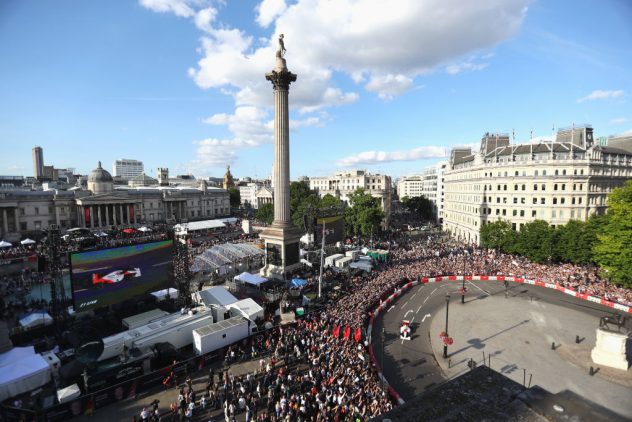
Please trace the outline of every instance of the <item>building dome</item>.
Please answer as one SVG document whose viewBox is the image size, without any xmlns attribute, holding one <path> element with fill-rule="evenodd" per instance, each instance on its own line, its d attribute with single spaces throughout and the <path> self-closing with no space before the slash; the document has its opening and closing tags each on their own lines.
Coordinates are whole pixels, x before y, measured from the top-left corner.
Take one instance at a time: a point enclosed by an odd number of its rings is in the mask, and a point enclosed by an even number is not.
<svg viewBox="0 0 632 422">
<path fill-rule="evenodd" d="M 109 172 L 102 168 L 100 160 L 98 163 L 98 167 L 91 172 L 88 178 L 88 182 L 98 183 L 101 182 L 113 182 L 113 178 Z"/>
<path fill-rule="evenodd" d="M 93 194 L 99 194 L 108 193 L 113 191 L 113 179 L 110 173 L 102 168 L 100 160 L 96 169 L 92 171 L 88 177 L 87 185 L 89 190 L 93 192 Z"/>
</svg>

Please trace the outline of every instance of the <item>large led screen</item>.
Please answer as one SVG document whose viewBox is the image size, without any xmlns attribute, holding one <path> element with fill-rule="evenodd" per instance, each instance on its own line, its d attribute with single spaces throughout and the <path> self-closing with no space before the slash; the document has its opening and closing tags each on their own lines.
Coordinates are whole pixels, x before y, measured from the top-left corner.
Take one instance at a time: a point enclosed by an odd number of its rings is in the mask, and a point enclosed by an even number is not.
<svg viewBox="0 0 632 422">
<path fill-rule="evenodd" d="M 99 307 L 108 306 L 145 293 L 163 289 L 172 285 L 172 257 L 173 241 L 160 241 L 128 246 L 91 251 L 70 253 L 70 259 L 71 281 L 75 311 L 83 311 Z"/>
<path fill-rule="evenodd" d="M 317 218 L 314 227 L 314 234 L 315 244 L 320 245 L 322 241 L 322 236 L 323 224 L 325 224 L 326 235 L 325 240 L 326 244 L 333 244 L 344 239 L 344 216 L 334 216 L 332 217 Z"/>
</svg>

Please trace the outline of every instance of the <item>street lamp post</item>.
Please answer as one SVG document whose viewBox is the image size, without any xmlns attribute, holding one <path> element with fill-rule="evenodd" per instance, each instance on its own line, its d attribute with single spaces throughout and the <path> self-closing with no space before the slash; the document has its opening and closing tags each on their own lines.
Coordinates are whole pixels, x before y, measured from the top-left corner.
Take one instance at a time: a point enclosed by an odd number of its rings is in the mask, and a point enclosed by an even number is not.
<svg viewBox="0 0 632 422">
<path fill-rule="evenodd" d="M 322 241 L 321 250 L 320 269 L 320 273 L 318 283 L 318 296 L 319 300 L 321 298 L 322 288 L 323 267 L 324 263 L 325 244 L 326 230 L 326 226 L 324 218 L 323 220 Z"/>
<path fill-rule="evenodd" d="M 461 303 L 464 304 L 465 302 L 464 298 L 465 294 L 465 266 L 466 268 L 465 261 L 465 255 L 463 258 L 463 262 L 462 281 L 461 299 Z"/>
<path fill-rule="evenodd" d="M 381 365 L 382 377 L 381 382 L 382 386 L 382 390 L 384 393 L 384 360 L 385 342 L 384 344 L 385 338 L 385 330 L 383 326 L 381 333 L 381 343 L 382 347 L 381 360 Z"/>
<path fill-rule="evenodd" d="M 446 338 L 449 338 L 448 329 L 448 323 L 449 307 L 450 295 L 448 294 L 447 293 L 445 297 L 446 301 L 446 315 L 445 330 L 445 334 Z M 444 342 L 443 357 L 446 358 L 448 357 L 447 349 L 448 347 L 447 342 Z"/>
</svg>

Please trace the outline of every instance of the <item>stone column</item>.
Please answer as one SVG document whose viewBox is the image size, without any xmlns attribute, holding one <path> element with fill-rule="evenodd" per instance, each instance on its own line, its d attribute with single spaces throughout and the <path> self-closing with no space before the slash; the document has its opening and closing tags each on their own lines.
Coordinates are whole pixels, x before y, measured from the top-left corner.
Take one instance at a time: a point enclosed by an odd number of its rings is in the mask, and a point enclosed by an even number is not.
<svg viewBox="0 0 632 422">
<path fill-rule="evenodd" d="M 93 228 L 94 228 L 94 222 L 95 218 L 94 211 L 94 206 L 90 206 L 90 227 Z"/>
<path fill-rule="evenodd" d="M 109 217 L 109 213 L 110 205 L 105 205 L 105 218 L 106 226 L 109 227 L 110 225 Z"/>
<path fill-rule="evenodd" d="M 7 209 L 5 208 L 2 209 L 3 223 L 3 235 L 6 235 L 8 232 L 8 224 Z"/>
<path fill-rule="evenodd" d="M 101 212 L 102 206 L 100 205 L 97 206 L 98 213 L 98 217 L 97 224 L 98 222 L 98 227 L 101 227 L 101 223 L 102 219 Z"/>
<path fill-rule="evenodd" d="M 290 83 L 296 81 L 297 76 L 289 71 L 286 66 L 285 59 L 277 57 L 276 68 L 271 72 L 266 74 L 266 79 L 272 82 L 274 93 L 275 112 L 274 127 L 274 165 L 273 169 L 274 185 L 274 217 L 273 226 L 280 227 L 292 227 L 290 210 L 289 195 L 289 124 L 288 93 Z"/>
<path fill-rule="evenodd" d="M 131 223 L 130 213 L 129 204 L 126 204 L 127 210 L 127 224 L 130 225 Z"/>
<path fill-rule="evenodd" d="M 55 204 L 54 206 L 54 210 L 56 223 L 59 228 L 60 226 L 60 220 L 59 209 Z"/>
<path fill-rule="evenodd" d="M 122 225 L 123 223 L 123 206 L 124 205 L 120 204 L 118 205 L 119 217 L 118 225 Z"/>
</svg>

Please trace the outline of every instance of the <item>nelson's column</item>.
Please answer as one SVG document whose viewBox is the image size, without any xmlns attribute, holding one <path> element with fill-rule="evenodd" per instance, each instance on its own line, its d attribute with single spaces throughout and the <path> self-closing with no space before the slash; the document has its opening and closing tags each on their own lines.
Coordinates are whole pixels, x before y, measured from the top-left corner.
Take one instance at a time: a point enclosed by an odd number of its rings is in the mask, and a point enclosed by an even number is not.
<svg viewBox="0 0 632 422">
<path fill-rule="evenodd" d="M 297 75 L 288 71 L 284 57 L 285 50 L 282 33 L 279 37 L 279 47 L 276 53 L 276 64 L 275 69 L 265 75 L 266 79 L 272 82 L 274 95 L 275 112 L 274 119 L 274 161 L 273 170 L 274 220 L 272 224 L 261 233 L 260 237 L 264 239 L 266 252 L 265 265 L 261 271 L 263 276 L 278 278 L 284 278 L 284 273 L 300 266 L 299 255 L 299 242 L 302 232 L 297 228 L 293 226 L 290 210 L 289 124 L 288 93 L 290 83 L 296 81 Z"/>
</svg>

